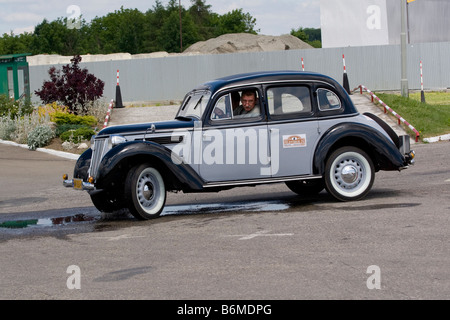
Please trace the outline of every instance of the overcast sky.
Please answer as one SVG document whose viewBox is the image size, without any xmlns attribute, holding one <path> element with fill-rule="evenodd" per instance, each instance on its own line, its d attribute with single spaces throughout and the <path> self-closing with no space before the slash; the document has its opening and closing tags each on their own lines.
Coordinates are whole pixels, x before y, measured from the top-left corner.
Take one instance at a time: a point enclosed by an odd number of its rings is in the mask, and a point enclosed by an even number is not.
<svg viewBox="0 0 450 320">
<path fill-rule="evenodd" d="M 32 32 L 35 26 L 45 18 L 50 22 L 59 17 L 68 17 L 79 12 L 88 23 L 97 16 L 101 17 L 122 7 L 126 8 L 137 9 L 144 12 L 153 7 L 155 0 L 131 0 L 127 1 L 119 0 L 0 0 L 0 36 L 13 31 L 15 35 L 25 31 Z M 320 0 L 206 0 L 205 3 L 212 6 L 211 10 L 216 13 L 223 14 L 236 9 L 242 8 L 244 13 L 248 13 L 256 19 L 256 29 L 260 29 L 260 34 L 273 35 L 289 34 L 291 30 L 301 27 L 320 28 Z M 190 0 L 181 0 L 181 4 L 184 8 L 188 8 L 192 5 Z M 161 0 L 162 4 L 166 6 L 169 0 Z"/>
</svg>

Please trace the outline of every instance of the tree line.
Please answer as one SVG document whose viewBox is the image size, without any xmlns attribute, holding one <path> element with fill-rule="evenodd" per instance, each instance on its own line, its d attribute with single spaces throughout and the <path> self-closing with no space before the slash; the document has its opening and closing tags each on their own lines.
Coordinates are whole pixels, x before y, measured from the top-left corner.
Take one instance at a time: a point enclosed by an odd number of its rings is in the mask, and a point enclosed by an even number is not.
<svg viewBox="0 0 450 320">
<path fill-rule="evenodd" d="M 122 7 L 118 10 L 101 17 L 96 17 L 88 23 L 82 18 L 76 21 L 69 20 L 62 17 L 50 22 L 45 19 L 35 27 L 34 32 L 17 35 L 5 33 L 0 39 L 0 54 L 8 54 L 28 52 L 34 54 L 58 54 L 66 56 L 89 54 L 107 54 L 121 52 L 127 52 L 131 54 L 147 53 L 161 51 L 176 53 L 199 41 L 203 41 L 229 33 L 248 33 L 257 34 L 255 18 L 239 9 L 220 15 L 211 11 L 211 5 L 206 4 L 205 0 L 191 0 L 191 6 L 187 9 L 180 7 L 177 0 L 170 0 L 167 5 L 163 6 L 160 0 L 156 0 L 152 8 L 144 12 L 134 9 L 126 9 Z M 316 47 L 321 46 L 317 42 L 317 30 L 320 38 L 320 29 L 306 29 L 291 30 L 291 34 Z M 180 40 L 180 15 L 182 35 Z"/>
</svg>

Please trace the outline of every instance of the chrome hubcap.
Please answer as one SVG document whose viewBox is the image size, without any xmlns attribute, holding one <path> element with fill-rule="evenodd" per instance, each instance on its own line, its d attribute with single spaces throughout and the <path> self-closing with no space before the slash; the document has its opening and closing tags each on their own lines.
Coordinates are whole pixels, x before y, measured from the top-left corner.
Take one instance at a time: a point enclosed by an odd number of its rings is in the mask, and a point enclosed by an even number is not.
<svg viewBox="0 0 450 320">
<path fill-rule="evenodd" d="M 137 195 L 139 202 L 144 208 L 148 208 L 153 206 L 157 193 L 154 186 L 154 179 L 155 179 L 151 174 L 147 173 L 145 173 L 139 178 L 137 188 Z"/>
<path fill-rule="evenodd" d="M 342 180 L 347 183 L 351 183 L 355 182 L 358 177 L 357 170 L 353 165 L 346 165 L 342 170 Z"/>
<path fill-rule="evenodd" d="M 144 187 L 142 195 L 147 200 L 151 200 L 151 199 L 153 196 L 153 188 L 151 184 L 150 183 L 146 183 Z"/>
<path fill-rule="evenodd" d="M 353 159 L 345 159 L 337 164 L 335 169 L 335 173 L 334 177 L 339 186 L 344 189 L 353 189 L 357 187 L 360 183 L 364 175 L 363 169 L 359 163 Z"/>
</svg>

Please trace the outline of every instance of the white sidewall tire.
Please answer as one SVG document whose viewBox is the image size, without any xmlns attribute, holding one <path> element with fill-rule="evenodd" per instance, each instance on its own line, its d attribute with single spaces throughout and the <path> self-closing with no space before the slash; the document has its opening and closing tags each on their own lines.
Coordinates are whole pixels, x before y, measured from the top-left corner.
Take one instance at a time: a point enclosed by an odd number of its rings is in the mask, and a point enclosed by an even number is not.
<svg viewBox="0 0 450 320">
<path fill-rule="evenodd" d="M 327 162 L 325 176 L 327 191 L 337 199 L 343 201 L 349 201 L 361 199 L 363 197 L 370 191 L 374 181 L 374 168 L 372 162 L 365 152 L 357 148 L 349 147 L 346 147 L 339 149 L 332 154 Z"/>
<path fill-rule="evenodd" d="M 166 191 L 164 181 L 158 170 L 152 167 L 145 165 L 140 165 L 130 173 L 127 185 L 129 189 L 128 196 L 129 194 L 129 208 L 131 213 L 138 219 L 150 219 L 159 217 L 164 207 L 166 199 Z"/>
</svg>

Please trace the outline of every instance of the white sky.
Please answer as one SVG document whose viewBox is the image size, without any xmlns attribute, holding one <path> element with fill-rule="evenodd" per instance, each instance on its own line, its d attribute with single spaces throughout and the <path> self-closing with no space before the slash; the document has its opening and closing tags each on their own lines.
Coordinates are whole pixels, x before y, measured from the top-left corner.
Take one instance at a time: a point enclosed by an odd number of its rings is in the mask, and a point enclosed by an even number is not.
<svg viewBox="0 0 450 320">
<path fill-rule="evenodd" d="M 0 36 L 13 31 L 15 35 L 25 31 L 32 32 L 35 26 L 45 18 L 50 22 L 59 17 L 68 17 L 76 12 L 68 11 L 70 6 L 77 6 L 84 19 L 89 22 L 97 16 L 104 16 L 108 13 L 117 10 L 121 7 L 135 9 L 144 12 L 153 7 L 156 1 L 152 0 L 142 1 L 136 0 L 123 1 L 117 0 L 0 0 Z M 206 0 L 205 3 L 212 6 L 211 10 L 219 14 L 223 14 L 242 7 L 244 13 L 248 13 L 256 19 L 256 29 L 260 29 L 260 34 L 273 35 L 289 34 L 291 29 L 304 28 L 320 28 L 320 0 Z M 187 9 L 192 5 L 191 0 L 181 0 L 181 5 Z M 168 0 L 161 0 L 163 5 L 167 6 Z"/>
</svg>

